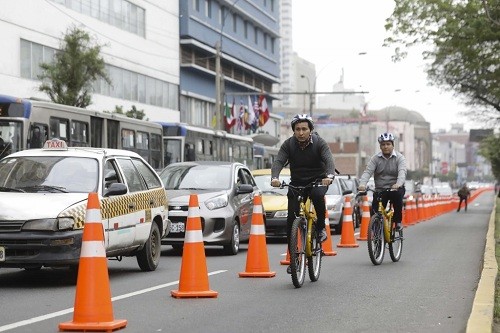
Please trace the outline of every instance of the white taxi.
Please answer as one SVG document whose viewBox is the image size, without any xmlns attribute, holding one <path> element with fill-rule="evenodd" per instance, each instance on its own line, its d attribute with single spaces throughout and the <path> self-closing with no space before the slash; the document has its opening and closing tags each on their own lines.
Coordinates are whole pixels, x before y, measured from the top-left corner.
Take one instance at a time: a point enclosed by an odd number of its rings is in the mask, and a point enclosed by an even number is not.
<svg viewBox="0 0 500 333">
<path fill-rule="evenodd" d="M 158 267 L 161 251 L 161 240 L 169 229 L 167 198 L 162 182 L 152 167 L 136 153 L 130 151 L 104 148 L 68 148 L 63 140 L 48 140 L 42 149 L 32 149 L 11 154 L 0 161 L 0 267 L 16 267 L 30 269 L 58 266 L 78 266 L 88 194 L 95 191 L 99 197 L 107 257 L 135 256 L 141 271 L 153 271 Z"/>
</svg>

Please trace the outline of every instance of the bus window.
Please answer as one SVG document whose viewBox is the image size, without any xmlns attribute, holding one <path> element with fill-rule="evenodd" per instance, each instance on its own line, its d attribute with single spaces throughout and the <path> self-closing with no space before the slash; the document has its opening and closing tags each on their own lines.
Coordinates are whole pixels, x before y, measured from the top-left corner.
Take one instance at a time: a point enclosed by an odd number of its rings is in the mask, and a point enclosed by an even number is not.
<svg viewBox="0 0 500 333">
<path fill-rule="evenodd" d="M 70 128 L 68 119 L 57 118 L 51 117 L 49 121 L 50 127 L 50 138 L 58 138 L 63 140 L 67 142 L 69 141 L 69 128 Z"/>
<path fill-rule="evenodd" d="M 122 129 L 121 133 L 122 139 L 122 145 L 123 149 L 127 149 L 134 148 L 134 130 Z"/>
<path fill-rule="evenodd" d="M 164 142 L 164 166 L 166 166 L 172 163 L 179 162 L 183 162 L 181 148 L 182 141 L 179 139 L 165 139 Z"/>
<path fill-rule="evenodd" d="M 71 124 L 71 146 L 88 146 L 88 130 L 89 124 L 85 122 L 79 121 L 72 121 Z"/>
<path fill-rule="evenodd" d="M 47 137 L 47 126 L 45 125 L 40 124 L 36 124 L 32 126 L 31 125 L 29 136 L 29 148 L 33 149 L 34 148 L 42 148 L 44 143 L 48 138 Z"/>
<path fill-rule="evenodd" d="M 195 161 L 195 152 L 194 145 L 192 144 L 186 144 L 185 147 L 185 161 Z"/>
</svg>

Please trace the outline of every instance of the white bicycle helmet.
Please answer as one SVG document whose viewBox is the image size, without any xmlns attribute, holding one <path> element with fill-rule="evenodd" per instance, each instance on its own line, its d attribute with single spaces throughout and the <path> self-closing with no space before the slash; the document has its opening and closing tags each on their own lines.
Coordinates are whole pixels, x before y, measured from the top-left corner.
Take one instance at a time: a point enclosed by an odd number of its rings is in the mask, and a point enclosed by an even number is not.
<svg viewBox="0 0 500 333">
<path fill-rule="evenodd" d="M 380 143 L 389 141 L 393 143 L 394 145 L 395 138 L 393 134 L 391 133 L 382 133 L 378 138 L 378 142 Z"/>
<path fill-rule="evenodd" d="M 295 124 L 299 122 L 307 121 L 309 123 L 309 127 L 311 131 L 314 129 L 314 123 L 311 117 L 307 114 L 298 114 L 294 116 L 291 121 L 291 126 L 292 130 L 294 130 Z"/>
</svg>

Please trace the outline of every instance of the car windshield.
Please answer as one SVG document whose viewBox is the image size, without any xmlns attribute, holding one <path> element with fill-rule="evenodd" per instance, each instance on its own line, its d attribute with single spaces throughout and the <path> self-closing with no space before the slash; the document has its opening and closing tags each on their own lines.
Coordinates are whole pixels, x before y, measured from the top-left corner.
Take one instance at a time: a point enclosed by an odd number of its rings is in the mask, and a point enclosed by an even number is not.
<svg viewBox="0 0 500 333">
<path fill-rule="evenodd" d="M 286 188 L 281 189 L 281 188 L 272 187 L 270 183 L 271 183 L 271 175 L 256 175 L 254 177 L 258 187 L 263 193 L 264 194 L 274 194 L 287 195 L 288 189 Z M 289 183 L 290 181 L 290 176 L 286 175 L 280 175 L 280 181 L 284 181 L 285 183 Z"/>
<path fill-rule="evenodd" d="M 231 176 L 231 165 L 171 165 L 165 168 L 160 174 L 166 190 L 196 189 L 207 190 L 224 190 L 230 188 Z"/>
<path fill-rule="evenodd" d="M 29 156 L 25 157 L 7 158 L 0 161 L 0 192 L 40 192 L 67 193 L 94 192 L 97 190 L 98 178 L 98 165 L 97 160 L 89 158 L 77 157 L 53 156 Z"/>
</svg>

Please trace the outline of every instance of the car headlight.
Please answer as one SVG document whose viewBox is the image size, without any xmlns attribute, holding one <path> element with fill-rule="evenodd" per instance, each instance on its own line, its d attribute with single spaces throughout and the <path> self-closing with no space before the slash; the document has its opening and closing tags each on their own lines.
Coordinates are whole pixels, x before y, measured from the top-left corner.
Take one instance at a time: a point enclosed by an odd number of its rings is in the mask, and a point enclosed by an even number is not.
<svg viewBox="0 0 500 333">
<path fill-rule="evenodd" d="M 286 210 L 282 210 L 284 211 L 276 211 L 275 215 L 273 215 L 277 218 L 286 218 L 288 215 L 288 211 Z"/>
<path fill-rule="evenodd" d="M 222 195 L 208 200 L 204 202 L 206 207 L 210 210 L 213 210 L 225 207 L 228 205 L 228 199 L 227 195 Z"/>
<path fill-rule="evenodd" d="M 22 230 L 50 231 L 56 231 L 61 230 L 72 229 L 74 224 L 73 218 L 69 217 L 54 219 L 44 219 L 32 220 L 28 221 L 23 225 Z"/>
</svg>

